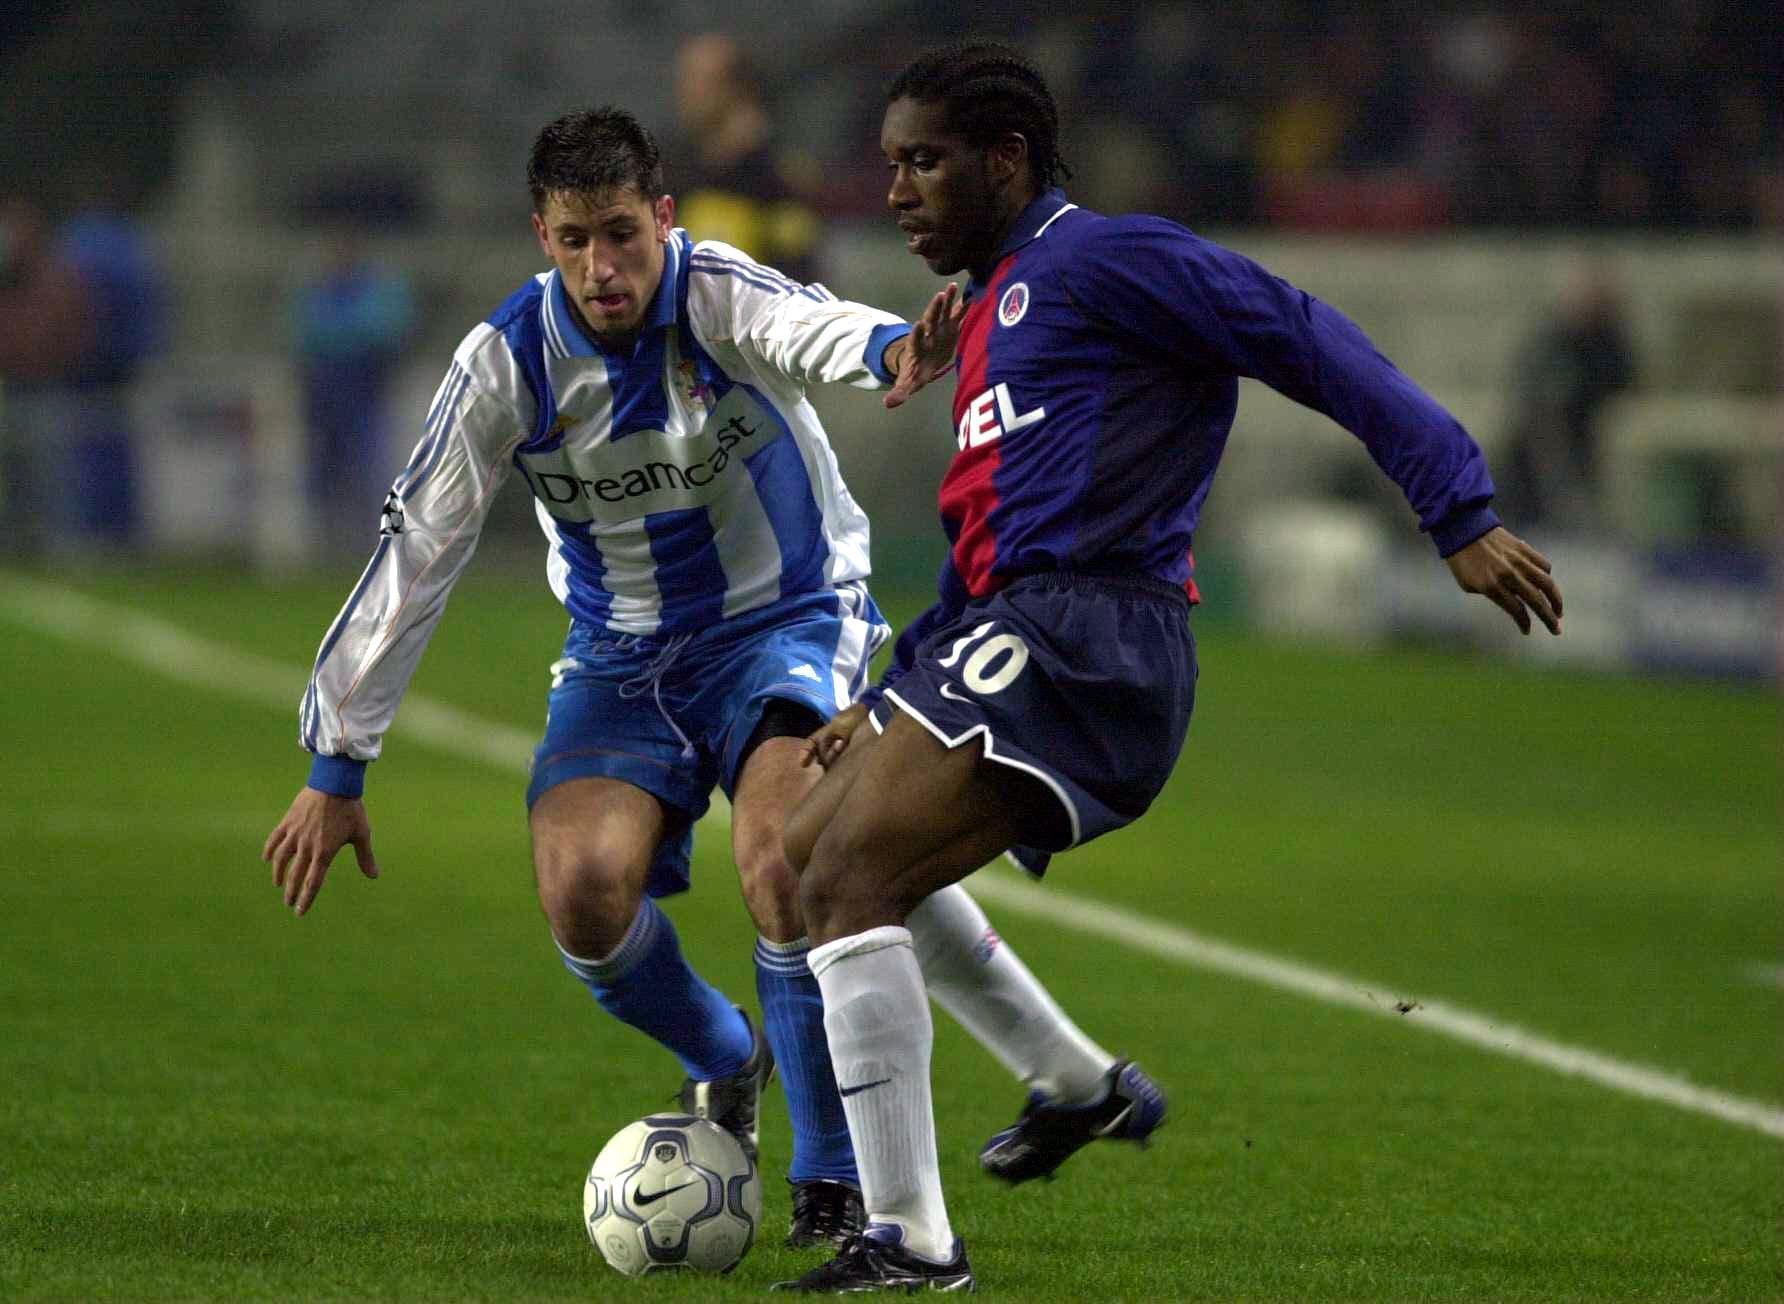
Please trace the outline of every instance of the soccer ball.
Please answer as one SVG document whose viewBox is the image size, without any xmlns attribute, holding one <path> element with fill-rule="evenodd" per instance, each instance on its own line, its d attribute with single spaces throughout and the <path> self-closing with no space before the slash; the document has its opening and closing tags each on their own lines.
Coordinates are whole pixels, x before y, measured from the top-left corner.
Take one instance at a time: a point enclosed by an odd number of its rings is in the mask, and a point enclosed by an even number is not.
<svg viewBox="0 0 1784 1304">
<path fill-rule="evenodd" d="M 648 1115 L 624 1127 L 605 1144 L 593 1164 L 584 1187 L 584 1220 L 590 1239 L 613 1269 L 632 1277 L 661 1268 L 684 1267 L 713 1272 L 726 1272 L 740 1261 L 752 1243 L 762 1204 L 759 1174 L 735 1137 L 715 1124 L 684 1114 Z"/>
</svg>

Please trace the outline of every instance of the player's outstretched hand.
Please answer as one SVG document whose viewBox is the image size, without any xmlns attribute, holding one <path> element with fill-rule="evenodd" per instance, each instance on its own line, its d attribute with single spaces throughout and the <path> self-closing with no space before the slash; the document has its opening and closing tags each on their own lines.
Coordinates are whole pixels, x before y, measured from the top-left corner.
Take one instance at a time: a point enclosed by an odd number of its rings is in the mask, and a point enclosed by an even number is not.
<svg viewBox="0 0 1784 1304">
<path fill-rule="evenodd" d="M 847 707 L 806 739 L 804 753 L 801 758 L 802 768 L 815 762 L 826 769 L 844 754 L 854 732 L 867 719 L 867 708 L 858 702 Z"/>
<path fill-rule="evenodd" d="M 306 786 L 266 841 L 261 858 L 273 865 L 273 882 L 284 890 L 284 901 L 299 917 L 305 913 L 320 890 L 333 859 L 345 845 L 352 844 L 361 870 L 370 879 L 380 874 L 373 853 L 369 819 L 362 800 L 332 795 Z"/>
<path fill-rule="evenodd" d="M 1506 611 L 1526 636 L 1532 629 L 1531 610 L 1554 635 L 1561 634 L 1562 594 L 1551 574 L 1551 563 L 1538 551 L 1500 526 L 1453 554 L 1446 561 L 1463 591 L 1484 595 Z"/>
<path fill-rule="evenodd" d="M 889 361 L 896 380 L 883 401 L 887 410 L 899 407 L 922 388 L 948 371 L 953 364 L 965 305 L 957 283 L 951 282 L 935 295 L 909 334 L 895 344 Z"/>
</svg>

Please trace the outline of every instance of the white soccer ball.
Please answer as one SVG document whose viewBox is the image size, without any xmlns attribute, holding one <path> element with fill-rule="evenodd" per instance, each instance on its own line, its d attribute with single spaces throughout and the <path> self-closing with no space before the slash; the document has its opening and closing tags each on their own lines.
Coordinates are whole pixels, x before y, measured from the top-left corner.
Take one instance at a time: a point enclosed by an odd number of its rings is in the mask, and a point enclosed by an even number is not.
<svg viewBox="0 0 1784 1304">
<path fill-rule="evenodd" d="M 624 1127 L 607 1142 L 594 1162 L 584 1187 L 584 1220 L 591 1241 L 613 1268 L 629 1277 L 668 1267 L 724 1272 L 738 1264 L 752 1243 L 762 1207 L 759 1173 L 734 1136 L 711 1122 L 680 1114 L 647 1116 Z"/>
</svg>

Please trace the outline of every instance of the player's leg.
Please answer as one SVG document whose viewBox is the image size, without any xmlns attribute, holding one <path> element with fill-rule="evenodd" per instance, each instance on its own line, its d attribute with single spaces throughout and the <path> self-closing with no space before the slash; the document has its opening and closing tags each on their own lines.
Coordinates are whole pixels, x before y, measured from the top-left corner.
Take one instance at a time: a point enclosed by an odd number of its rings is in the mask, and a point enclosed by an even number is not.
<svg viewBox="0 0 1784 1304">
<path fill-rule="evenodd" d="M 980 1165 L 989 1174 L 1012 1184 L 1052 1175 L 1075 1152 L 1095 1140 L 1127 1140 L 1143 1145 L 1164 1119 L 1167 1107 L 1163 1093 L 1139 1066 L 1104 1049 L 1077 1026 L 991 923 L 961 883 L 933 893 L 914 909 L 907 920 L 929 995 L 1030 1089 L 1018 1119 L 989 1138 L 980 1149 Z"/>
<path fill-rule="evenodd" d="M 822 769 L 814 763 L 806 769 L 813 775 L 814 785 L 803 799 L 787 816 L 783 833 L 783 849 L 797 877 L 811 860 L 811 855 L 818 838 L 835 814 L 849 790 L 869 750 L 864 746 L 851 746 L 839 759 Z M 864 723 L 856 733 L 855 742 L 864 743 L 876 734 L 871 725 Z"/>
<path fill-rule="evenodd" d="M 802 872 L 801 901 L 815 941 L 812 964 L 824 994 L 826 1030 L 859 1162 L 878 1267 L 948 1278 L 969 1272 L 951 1229 L 940 1187 L 929 1073 L 933 1036 L 926 992 L 905 918 L 917 903 L 984 864 L 1017 837 L 1051 825 L 1061 814 L 1044 788 L 1029 776 L 984 763 L 977 741 L 949 748 L 901 712 L 880 737 L 859 742 L 863 754 L 849 775 L 834 770 L 819 786 L 848 783 Z M 838 1260 L 837 1272 L 857 1271 Z"/>
<path fill-rule="evenodd" d="M 745 906 L 763 937 L 776 943 L 793 941 L 806 935 L 799 907 L 797 880 L 785 853 L 784 832 L 787 816 L 823 775 L 821 770 L 801 764 L 804 737 L 819 726 L 821 717 L 807 706 L 778 699 L 767 701 L 746 745 L 732 797 L 732 844 Z"/>
<path fill-rule="evenodd" d="M 786 857 L 783 835 L 787 815 L 810 790 L 823 772 L 801 764 L 803 738 L 818 726 L 823 717 L 808 707 L 779 698 L 768 700 L 746 746 L 733 797 L 733 849 L 745 903 L 759 931 L 755 954 L 758 995 L 765 1034 L 773 1050 L 787 1104 L 794 1144 L 787 1174 L 792 1187 L 793 1217 L 787 1243 L 797 1249 L 822 1243 L 841 1245 L 862 1229 L 864 1218 L 856 1164 L 824 1034 L 822 995 L 807 963 L 811 945 L 798 908 L 796 879 Z"/>
<path fill-rule="evenodd" d="M 826 1044 L 820 994 L 807 962 L 809 948 L 784 847 L 785 818 L 822 774 L 800 764 L 803 739 L 864 684 L 870 657 L 890 633 L 863 584 L 850 582 L 821 592 L 798 595 L 730 620 L 692 641 L 675 666 L 670 685 L 684 701 L 677 712 L 686 730 L 717 760 L 718 780 L 733 803 L 733 848 L 744 898 L 758 931 L 754 955 L 764 1028 L 781 1067 L 794 1141 L 789 1167 L 795 1213 L 790 1242 L 804 1244 L 845 1239 L 861 1225 L 858 1180 Z"/>
<path fill-rule="evenodd" d="M 919 902 L 1014 844 L 1054 852 L 1131 822 L 1162 788 L 1183 741 L 1193 700 L 1193 648 L 1182 591 L 1139 577 L 1086 577 L 1060 573 L 1018 582 L 932 632 L 873 718 L 886 728 L 849 770 L 837 766 L 812 795 L 835 805 L 803 868 L 801 900 L 816 946 L 811 961 L 824 993 L 832 1051 L 868 1199 L 871 1239 L 903 1242 L 847 1254 L 800 1280 L 802 1290 L 832 1290 L 918 1276 L 934 1281 L 971 1279 L 947 1222 L 936 1173 L 928 1078 L 931 1031 L 909 930 L 900 926 Z M 848 788 L 839 802 L 829 787 L 833 780 Z M 885 1238 L 873 1224 L 897 1224 Z"/>
<path fill-rule="evenodd" d="M 999 935 L 963 883 L 933 893 L 913 909 L 906 920 L 928 994 L 1030 1090 L 1020 1119 L 991 1138 L 981 1150 L 981 1164 L 993 1175 L 1014 1183 L 1049 1174 L 1089 1140 L 1105 1137 L 1142 1141 L 1163 1120 L 1163 1096 L 1136 1067 L 1100 1046 L 1075 1024 L 1010 944 Z M 853 748 L 831 767 L 838 780 L 813 791 L 789 818 L 786 836 L 789 860 L 804 865 L 819 834 L 834 815 L 867 751 Z M 1147 1090 L 1158 1104 L 1117 1117 L 1116 1095 L 1126 1099 Z"/>
<path fill-rule="evenodd" d="M 1016 1122 L 996 1132 L 979 1150 L 984 1171 L 1012 1184 L 1049 1176 L 1075 1152 L 1096 1139 L 1125 1140 L 1143 1145 L 1164 1119 L 1167 1107 L 1163 1093 L 1139 1066 L 1104 1049 L 1081 1030 L 991 924 L 962 884 L 935 892 L 912 911 L 908 921 L 929 995 L 1030 1089 Z"/>
<path fill-rule="evenodd" d="M 1054 1100 L 1089 1101 L 1101 1093 L 1117 1057 L 1096 1043 L 1080 1029 L 997 930 L 963 884 L 935 891 L 911 911 L 907 923 L 929 995 L 1033 1093 Z"/>
<path fill-rule="evenodd" d="M 569 779 L 541 792 L 528 815 L 538 899 L 558 947 L 573 955 L 606 955 L 624 940 L 644 898 L 644 886 L 657 846 L 667 831 L 668 816 L 661 802 L 647 791 L 617 779 L 595 776 Z"/>
<path fill-rule="evenodd" d="M 687 964 L 671 921 L 650 897 L 686 888 L 692 821 L 704 808 L 712 774 L 684 757 L 684 743 L 655 703 L 623 688 L 636 670 L 624 650 L 593 648 L 593 634 L 578 624 L 566 642 L 565 656 L 554 665 L 546 733 L 535 754 L 528 801 L 539 896 L 565 964 L 587 986 L 603 1008 L 676 1054 L 687 1076 L 683 1104 L 728 1127 L 753 1151 L 757 1096 L 772 1067 L 772 1056 L 746 1016 Z M 633 653 L 648 665 L 652 652 Z"/>
<path fill-rule="evenodd" d="M 705 1081 L 732 1077 L 752 1058 L 753 1038 L 747 1018 L 686 962 L 672 922 L 645 893 L 645 883 L 669 828 L 669 817 L 659 799 L 627 782 L 599 776 L 568 779 L 545 790 L 533 804 L 530 821 L 538 897 L 566 966 L 586 985 L 602 1008 L 674 1052 L 690 1079 Z"/>
<path fill-rule="evenodd" d="M 1099 1095 L 1117 1058 L 1086 1035 L 1069 1017 L 1009 943 L 999 933 L 963 883 L 938 890 L 912 909 L 907 921 L 929 995 L 1029 1089 L 1055 1100 L 1086 1101 Z M 788 830 L 788 858 L 802 864 L 809 860 L 812 845 L 848 789 L 841 784 L 816 792 L 796 811 Z M 838 766 L 858 764 L 865 751 L 839 760 Z"/>
</svg>

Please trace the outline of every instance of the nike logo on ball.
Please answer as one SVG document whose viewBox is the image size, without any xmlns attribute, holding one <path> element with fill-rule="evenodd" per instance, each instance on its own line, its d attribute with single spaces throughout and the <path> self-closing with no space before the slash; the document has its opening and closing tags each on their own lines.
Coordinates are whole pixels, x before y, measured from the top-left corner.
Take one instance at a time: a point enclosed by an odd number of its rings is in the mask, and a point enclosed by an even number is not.
<svg viewBox="0 0 1784 1304">
<path fill-rule="evenodd" d="M 696 1183 L 690 1182 L 673 1187 L 667 1187 L 653 1193 L 635 1192 L 632 1201 L 635 1206 L 646 1206 L 680 1190 L 684 1189 Z"/>
</svg>

